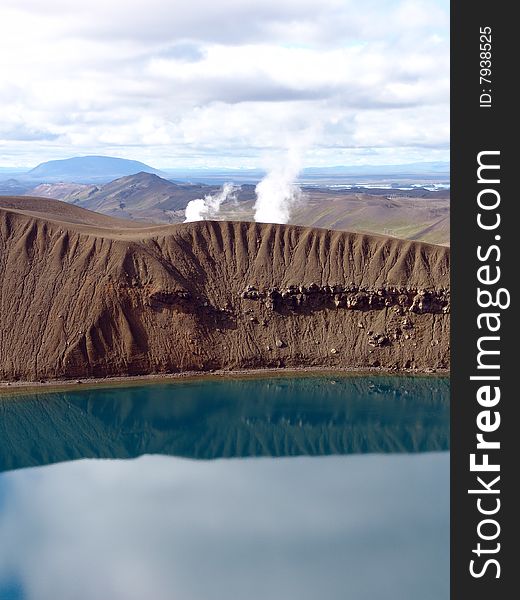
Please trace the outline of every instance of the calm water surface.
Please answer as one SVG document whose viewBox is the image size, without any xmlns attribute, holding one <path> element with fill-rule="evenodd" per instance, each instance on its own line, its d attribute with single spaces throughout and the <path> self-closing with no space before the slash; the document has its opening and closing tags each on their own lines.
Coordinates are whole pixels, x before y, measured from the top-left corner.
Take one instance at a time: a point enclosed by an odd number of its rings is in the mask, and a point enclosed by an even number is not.
<svg viewBox="0 0 520 600">
<path fill-rule="evenodd" d="M 449 380 L 437 378 L 312 377 L 308 378 L 192 382 L 0 397 L 0 600 L 449 600 Z"/>
</svg>

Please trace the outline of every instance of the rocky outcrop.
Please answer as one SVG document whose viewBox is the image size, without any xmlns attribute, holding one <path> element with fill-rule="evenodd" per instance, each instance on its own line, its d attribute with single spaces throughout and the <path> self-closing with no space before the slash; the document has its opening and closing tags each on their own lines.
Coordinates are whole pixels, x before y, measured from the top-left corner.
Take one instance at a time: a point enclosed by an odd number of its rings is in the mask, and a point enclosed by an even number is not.
<svg viewBox="0 0 520 600">
<path fill-rule="evenodd" d="M 327 309 L 341 308 L 364 311 L 379 310 L 392 307 L 415 313 L 447 314 L 450 310 L 450 297 L 449 290 L 444 289 L 436 290 L 401 288 L 384 288 L 372 289 L 365 287 L 361 288 L 352 283 L 348 286 L 336 284 L 320 286 L 314 283 L 307 287 L 303 285 L 292 285 L 281 291 L 276 287 L 261 291 L 257 290 L 255 286 L 249 285 L 241 295 L 242 299 L 255 300 L 262 302 L 274 311 L 282 313 L 286 311 L 313 311 Z"/>
<path fill-rule="evenodd" d="M 271 367 L 383 368 L 401 370 L 449 368 L 449 248 L 381 237 L 292 226 L 233 222 L 203 222 L 168 226 L 138 227 L 47 199 L 45 206 L 34 200 L 0 199 L 0 380 L 28 380 Z"/>
</svg>

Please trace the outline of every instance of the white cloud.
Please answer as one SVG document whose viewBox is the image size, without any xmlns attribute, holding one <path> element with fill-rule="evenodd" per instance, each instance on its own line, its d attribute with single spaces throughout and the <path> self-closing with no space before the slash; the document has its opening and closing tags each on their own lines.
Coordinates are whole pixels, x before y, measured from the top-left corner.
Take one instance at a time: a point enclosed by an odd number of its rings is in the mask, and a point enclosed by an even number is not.
<svg viewBox="0 0 520 600">
<path fill-rule="evenodd" d="M 64 0 L 3 0 L 0 10 L 3 34 L 0 40 L 0 111 L 0 152 L 3 164 L 33 164 L 47 159 L 94 152 L 147 160 L 159 167 L 183 165 L 214 165 L 253 166 L 262 162 L 265 152 L 275 152 L 286 144 L 282 138 L 318 125 L 324 130 L 306 159 L 334 163 L 339 155 L 357 157 L 351 149 L 370 145 L 394 150 L 394 155 L 415 156 L 423 160 L 448 156 L 449 62 L 447 0 L 367 0 L 363 3 L 341 0 L 262 0 L 180 1 L 146 0 L 94 0 L 85 5 Z"/>
</svg>

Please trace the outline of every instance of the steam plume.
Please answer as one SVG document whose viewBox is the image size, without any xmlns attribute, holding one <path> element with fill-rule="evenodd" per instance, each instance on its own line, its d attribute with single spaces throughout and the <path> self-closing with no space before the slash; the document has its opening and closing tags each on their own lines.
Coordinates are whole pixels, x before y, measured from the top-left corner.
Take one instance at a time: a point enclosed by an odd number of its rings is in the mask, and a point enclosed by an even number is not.
<svg viewBox="0 0 520 600">
<path fill-rule="evenodd" d="M 302 200 L 302 192 L 296 181 L 303 165 L 303 156 L 305 151 L 310 144 L 313 136 L 313 131 L 309 131 L 299 138 L 293 138 L 287 152 L 286 160 L 270 169 L 266 176 L 256 185 L 255 192 L 257 197 L 254 207 L 254 220 L 258 222 L 279 223 L 288 223 L 292 209 Z"/>
<path fill-rule="evenodd" d="M 214 195 L 208 194 L 202 199 L 196 199 L 189 202 L 186 207 L 185 212 L 185 222 L 205 220 L 214 218 L 219 212 L 221 204 L 227 200 L 236 200 L 236 193 L 239 187 L 229 183 L 225 183 L 220 191 Z"/>
</svg>

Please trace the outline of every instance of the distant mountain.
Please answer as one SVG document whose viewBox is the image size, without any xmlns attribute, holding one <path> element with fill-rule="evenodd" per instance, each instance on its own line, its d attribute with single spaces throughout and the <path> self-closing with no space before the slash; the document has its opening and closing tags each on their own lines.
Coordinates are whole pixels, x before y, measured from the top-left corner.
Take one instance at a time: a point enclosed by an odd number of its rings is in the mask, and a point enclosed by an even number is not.
<svg viewBox="0 0 520 600">
<path fill-rule="evenodd" d="M 27 183 L 25 183 L 13 178 L 12 178 L 0 181 L 0 196 L 5 195 L 21 195 L 25 194 L 30 187 Z"/>
<path fill-rule="evenodd" d="M 40 182 L 104 183 L 121 177 L 143 172 L 157 174 L 162 172 L 138 161 L 119 158 L 102 156 L 85 156 L 59 160 L 54 160 L 42 163 L 25 174 L 22 178 Z"/>
</svg>

